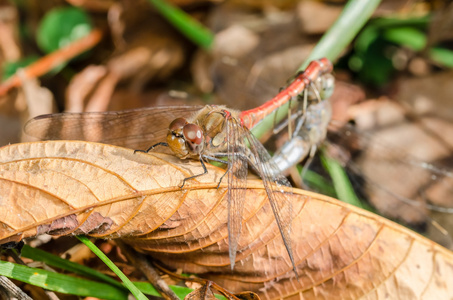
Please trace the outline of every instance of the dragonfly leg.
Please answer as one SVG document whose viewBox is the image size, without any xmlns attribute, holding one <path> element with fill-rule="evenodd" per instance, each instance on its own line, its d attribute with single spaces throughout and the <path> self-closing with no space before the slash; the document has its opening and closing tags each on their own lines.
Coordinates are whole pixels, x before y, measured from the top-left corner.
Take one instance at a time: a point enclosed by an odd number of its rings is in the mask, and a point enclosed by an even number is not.
<svg viewBox="0 0 453 300">
<path fill-rule="evenodd" d="M 217 189 L 219 188 L 222 181 L 225 176 L 229 171 L 231 168 L 231 164 L 227 161 L 220 159 L 214 156 L 210 156 L 204 155 L 204 159 L 205 158 L 209 160 L 215 161 L 220 163 L 227 164 L 227 168 L 225 172 L 221 177 L 218 183 L 217 188 Z M 228 156 L 227 154 L 223 153 L 219 154 L 215 154 L 219 157 L 224 157 Z"/>
<path fill-rule="evenodd" d="M 204 171 L 203 172 L 203 173 L 198 174 L 185 178 L 184 179 L 182 185 L 180 186 L 181 190 L 184 186 L 186 181 L 200 176 L 204 175 L 208 173 L 208 171 L 204 163 L 202 156 L 200 154 L 200 159 L 199 159 Z"/>
<path fill-rule="evenodd" d="M 273 130 L 273 134 L 277 134 L 281 132 L 284 128 L 288 126 L 289 122 L 292 122 L 297 119 L 304 116 L 303 115 L 301 108 L 300 110 L 296 112 L 291 114 L 290 118 L 288 118 L 277 124 Z M 294 136 L 294 133 L 293 134 Z"/>
<path fill-rule="evenodd" d="M 218 190 L 219 188 L 221 183 L 226 174 L 230 171 L 231 167 L 231 163 L 228 163 L 227 169 L 226 170 L 222 176 L 220 177 L 217 187 Z"/>
<path fill-rule="evenodd" d="M 311 87 L 313 92 L 314 92 L 318 103 L 320 103 L 322 100 L 319 92 L 317 88 L 313 83 L 314 82 L 310 82 L 310 87 Z"/>
<path fill-rule="evenodd" d="M 159 146 L 163 146 L 168 147 L 168 144 L 164 142 L 160 142 L 160 143 L 155 144 L 147 149 L 148 150 L 134 150 L 134 155 L 137 152 L 148 153 L 156 147 Z"/>
<path fill-rule="evenodd" d="M 298 136 L 305 122 L 307 117 L 307 116 L 305 112 L 297 121 L 294 132 L 293 131 L 293 136 Z"/>
<path fill-rule="evenodd" d="M 301 178 L 302 176 L 302 182 L 307 172 L 309 167 L 313 161 L 315 155 L 318 147 L 316 146 L 318 145 L 312 145 L 312 146 L 310 149 L 309 155 L 307 160 L 303 167 L 302 173 Z M 308 189 L 310 188 L 304 183 L 303 184 L 303 188 Z"/>
<path fill-rule="evenodd" d="M 231 168 L 233 166 L 228 162 L 224 161 L 217 158 L 215 157 L 228 157 L 235 156 L 239 157 L 243 161 L 247 161 L 247 166 L 250 166 L 251 168 L 255 173 L 256 174 L 260 174 L 259 170 L 256 166 L 254 161 L 247 155 L 241 152 L 236 152 L 234 153 L 229 153 L 231 154 L 223 153 L 215 153 L 208 157 L 206 157 L 215 161 L 224 163 L 229 165 L 228 166 L 226 172 L 222 176 L 219 182 L 219 187 L 221 182 L 221 181 Z M 248 148 L 245 148 L 244 152 L 248 152 Z"/>
</svg>

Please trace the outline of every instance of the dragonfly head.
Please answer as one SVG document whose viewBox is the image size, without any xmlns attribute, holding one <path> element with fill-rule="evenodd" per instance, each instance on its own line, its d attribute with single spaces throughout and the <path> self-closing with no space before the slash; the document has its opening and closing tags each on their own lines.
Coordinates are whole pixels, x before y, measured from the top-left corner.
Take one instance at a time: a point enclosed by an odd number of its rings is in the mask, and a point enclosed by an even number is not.
<svg viewBox="0 0 453 300">
<path fill-rule="evenodd" d="M 188 123 L 187 119 L 181 118 L 177 118 L 170 124 L 169 129 L 167 136 L 167 143 L 174 154 L 181 158 L 185 158 L 194 155 L 198 156 L 201 152 L 203 148 L 204 142 L 204 135 L 201 127 L 197 125 L 192 123 Z"/>
</svg>

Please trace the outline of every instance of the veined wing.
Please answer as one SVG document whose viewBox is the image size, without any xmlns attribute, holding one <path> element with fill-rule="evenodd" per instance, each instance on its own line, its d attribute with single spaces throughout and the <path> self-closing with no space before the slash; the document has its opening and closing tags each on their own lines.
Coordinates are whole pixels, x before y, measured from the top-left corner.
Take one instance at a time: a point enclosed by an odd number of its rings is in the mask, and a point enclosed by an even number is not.
<svg viewBox="0 0 453 300">
<path fill-rule="evenodd" d="M 242 128 L 235 118 L 229 117 L 226 123 L 227 144 L 228 164 L 228 191 L 227 195 L 228 199 L 228 214 L 229 254 L 231 267 L 234 267 L 238 244 L 242 229 L 244 203 L 246 194 L 248 167 L 247 157 L 243 152 L 245 147 L 244 142 L 244 136 Z"/>
<path fill-rule="evenodd" d="M 72 113 L 65 113 L 42 115 L 28 121 L 25 126 L 25 133 L 41 140 L 81 140 L 99 142 L 137 149 L 145 149 L 154 144 L 165 140 L 169 124 L 177 117 L 188 117 L 203 106 L 169 106 L 167 107 L 154 107 L 120 111 L 102 112 Z"/>
<path fill-rule="evenodd" d="M 291 243 L 291 225 L 294 215 L 292 208 L 292 204 L 289 195 L 290 191 L 288 191 L 287 187 L 291 187 L 291 185 L 284 175 L 281 174 L 278 167 L 271 159 L 271 157 L 267 151 L 257 138 L 252 135 L 250 131 L 244 128 L 245 138 L 250 146 L 250 150 L 253 156 L 254 162 L 254 167 L 258 170 L 259 174 L 263 181 L 265 189 L 267 194 L 279 229 L 294 271 L 297 277 L 296 265 L 294 259 Z"/>
</svg>

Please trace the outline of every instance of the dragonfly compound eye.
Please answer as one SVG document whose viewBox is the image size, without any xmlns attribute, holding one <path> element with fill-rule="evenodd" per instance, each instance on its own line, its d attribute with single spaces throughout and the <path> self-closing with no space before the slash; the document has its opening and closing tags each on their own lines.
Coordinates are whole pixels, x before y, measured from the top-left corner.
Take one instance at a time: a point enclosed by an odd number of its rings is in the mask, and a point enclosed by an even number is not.
<svg viewBox="0 0 453 300">
<path fill-rule="evenodd" d="M 189 142 L 193 144 L 199 145 L 202 143 L 203 139 L 203 133 L 202 128 L 194 124 L 188 124 L 184 126 L 183 131 L 184 136 L 187 142 Z"/>
<path fill-rule="evenodd" d="M 182 158 L 186 158 L 190 154 L 188 148 L 187 148 L 185 139 L 183 135 L 183 129 L 186 124 L 188 124 L 187 120 L 183 118 L 178 118 L 173 120 L 169 126 L 169 130 L 167 134 L 167 143 L 172 152 L 178 157 Z"/>
<path fill-rule="evenodd" d="M 183 131 L 184 139 L 185 139 L 188 150 L 193 154 L 198 154 L 202 152 L 204 144 L 203 143 L 203 133 L 202 128 L 194 124 L 188 124 L 184 126 Z"/>
<path fill-rule="evenodd" d="M 182 130 L 185 125 L 188 124 L 187 120 L 184 118 L 177 118 L 170 123 L 169 128 L 170 131 L 175 132 Z"/>
</svg>

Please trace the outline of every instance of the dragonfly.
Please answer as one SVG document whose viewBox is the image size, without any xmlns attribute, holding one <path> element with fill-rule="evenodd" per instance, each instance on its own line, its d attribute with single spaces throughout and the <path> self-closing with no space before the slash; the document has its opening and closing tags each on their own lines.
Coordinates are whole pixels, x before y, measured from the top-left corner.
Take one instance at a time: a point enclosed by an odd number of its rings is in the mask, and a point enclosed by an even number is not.
<svg viewBox="0 0 453 300">
<path fill-rule="evenodd" d="M 280 127 L 287 125 L 293 118 L 296 122 L 294 131 L 290 131 L 290 136 L 288 140 L 277 152 L 272 159 L 275 164 L 279 166 L 280 172 L 283 172 L 307 158 L 309 158 L 305 165 L 307 169 L 317 150 L 321 143 L 325 140 L 332 114 L 332 107 L 329 98 L 333 93 L 335 82 L 333 76 L 329 73 L 317 78 L 312 84 L 310 90 L 306 89 L 303 93 L 303 99 L 300 103 L 303 107 L 299 109 L 296 113 L 292 114 L 288 122 L 284 122 Z M 276 133 L 282 129 L 276 128 Z"/>
<path fill-rule="evenodd" d="M 41 139 L 52 140 L 65 139 L 94 141 L 132 148 L 142 152 L 149 152 L 157 146 L 166 146 L 172 154 L 182 159 L 198 159 L 203 166 L 204 172 L 184 179 L 180 188 L 184 188 L 185 182 L 208 172 L 204 162 L 214 161 L 227 164 L 226 171 L 219 182 L 227 175 L 228 181 L 228 236 L 230 265 L 234 268 L 238 244 L 242 229 L 242 216 L 245 197 L 248 168 L 250 167 L 261 177 L 281 235 L 294 271 L 297 277 L 296 265 L 293 257 L 290 237 L 292 216 L 290 197 L 290 183 L 280 172 L 263 145 L 251 134 L 250 129 L 282 105 L 296 98 L 319 77 L 331 72 L 333 68 L 332 64 L 326 57 L 310 62 L 304 72 L 299 73 L 292 81 L 272 99 L 257 108 L 241 112 L 217 105 L 158 107 L 112 112 L 64 113 L 39 116 L 26 123 L 25 130 L 27 134 Z"/>
<path fill-rule="evenodd" d="M 304 101 L 300 101 L 305 107 L 293 114 L 290 119 L 296 123 L 289 139 L 271 159 L 279 168 L 279 172 L 283 172 L 305 160 L 302 176 L 303 179 L 317 151 L 321 146 L 325 149 L 331 150 L 338 155 L 348 152 L 345 140 L 354 137 L 356 143 L 369 154 L 376 158 L 362 167 L 351 159 L 341 159 L 343 166 L 349 172 L 350 178 L 359 189 L 358 193 L 364 198 L 368 198 L 374 204 L 381 202 L 378 198 L 393 199 L 391 206 L 398 207 L 399 203 L 405 204 L 403 211 L 390 216 L 397 218 L 402 214 L 405 221 L 411 223 L 426 220 L 432 224 L 437 232 L 441 233 L 438 242 L 448 245 L 452 243 L 451 239 L 447 231 L 427 215 L 425 209 L 448 214 L 453 213 L 453 208 L 446 207 L 434 204 L 452 192 L 453 180 L 453 172 L 422 161 L 409 155 L 402 149 L 392 148 L 389 144 L 373 142 L 370 136 L 359 132 L 351 125 L 340 124 L 331 119 L 332 110 L 329 98 L 334 88 L 334 81 L 326 73 L 311 84 L 311 89 L 304 90 Z M 377 177 L 380 171 L 384 165 L 385 172 L 397 174 L 406 179 L 404 184 L 392 184 L 390 175 Z M 393 163 L 384 158 L 389 152 L 394 159 Z M 407 187 L 412 184 L 419 187 L 416 192 Z M 322 192 L 324 191 L 310 186 L 309 188 Z M 287 126 L 290 122 L 284 122 L 282 126 Z M 357 182 L 356 178 L 359 178 L 365 182 Z M 303 186 L 307 186 L 307 182 L 303 182 Z M 329 138 L 326 138 L 329 131 Z M 444 191 L 441 195 L 439 191 Z"/>
</svg>

